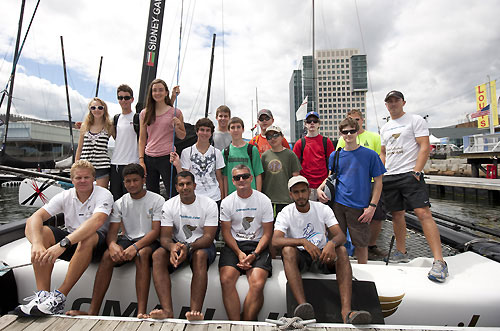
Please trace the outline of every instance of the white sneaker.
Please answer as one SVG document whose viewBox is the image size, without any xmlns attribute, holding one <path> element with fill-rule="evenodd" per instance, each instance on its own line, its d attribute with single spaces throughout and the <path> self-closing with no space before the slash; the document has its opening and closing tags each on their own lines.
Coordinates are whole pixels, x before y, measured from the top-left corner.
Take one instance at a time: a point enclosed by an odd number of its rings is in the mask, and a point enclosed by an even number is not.
<svg viewBox="0 0 500 331">
<path fill-rule="evenodd" d="M 37 291 L 34 295 L 24 298 L 24 301 L 29 301 L 28 303 L 24 305 L 20 305 L 15 308 L 14 313 L 19 316 L 30 316 L 30 312 L 33 307 L 41 303 L 50 296 L 50 292 L 42 290 L 41 291 Z"/>
<path fill-rule="evenodd" d="M 38 304 L 33 306 L 30 312 L 31 316 L 41 316 L 59 314 L 63 313 L 65 305 L 66 300 L 66 296 L 62 293 L 57 290 L 53 290 L 55 291 L 50 292 L 49 297 L 42 302 Z"/>
</svg>

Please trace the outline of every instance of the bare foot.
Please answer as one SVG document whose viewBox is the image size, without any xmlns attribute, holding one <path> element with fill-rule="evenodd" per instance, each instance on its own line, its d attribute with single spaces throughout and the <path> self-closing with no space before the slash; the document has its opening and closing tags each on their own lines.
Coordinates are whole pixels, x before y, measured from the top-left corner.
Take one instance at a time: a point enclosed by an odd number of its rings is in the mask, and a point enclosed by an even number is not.
<svg viewBox="0 0 500 331">
<path fill-rule="evenodd" d="M 70 310 L 65 313 L 65 314 L 69 316 L 74 316 L 85 315 L 89 315 L 88 312 L 77 310 Z"/>
<path fill-rule="evenodd" d="M 203 320 L 204 318 L 204 314 L 198 311 L 187 311 L 185 315 L 187 320 L 190 321 L 196 321 Z"/>
<path fill-rule="evenodd" d="M 137 316 L 138 319 L 146 319 L 150 317 L 148 314 L 144 313 L 139 313 Z"/>
<path fill-rule="evenodd" d="M 149 313 L 149 317 L 153 318 L 154 319 L 160 319 L 173 318 L 173 312 L 167 312 L 166 310 L 162 309 L 155 309 Z"/>
</svg>

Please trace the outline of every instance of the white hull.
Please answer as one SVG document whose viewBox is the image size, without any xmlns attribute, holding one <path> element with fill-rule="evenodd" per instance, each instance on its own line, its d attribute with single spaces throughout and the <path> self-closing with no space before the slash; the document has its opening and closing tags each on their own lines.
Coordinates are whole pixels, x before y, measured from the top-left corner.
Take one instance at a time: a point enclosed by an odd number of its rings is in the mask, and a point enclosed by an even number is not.
<svg viewBox="0 0 500 331">
<path fill-rule="evenodd" d="M 391 312 L 386 312 L 385 323 L 393 325 L 409 325 L 468 326 L 472 320 L 476 320 L 475 326 L 500 326 L 500 264 L 472 252 L 468 252 L 446 258 L 451 274 L 444 285 L 427 280 L 427 273 L 431 266 L 432 260 L 427 258 L 418 258 L 407 264 L 397 264 L 386 266 L 382 263 L 371 263 L 367 265 L 352 264 L 353 276 L 358 280 L 375 282 L 383 310 L 392 307 L 397 308 Z M 120 316 L 133 316 L 136 301 L 135 288 L 135 267 L 132 262 L 119 268 L 115 268 L 111 284 L 101 308 L 101 314 Z M 286 312 L 286 277 L 280 260 L 273 260 L 273 276 L 268 280 L 264 291 L 265 301 L 258 320 L 263 321 L 273 313 L 283 316 Z M 206 315 L 211 316 L 215 320 L 223 320 L 227 319 L 222 301 L 218 270 L 216 260 L 209 270 L 209 284 L 203 309 Z M 91 264 L 69 295 L 65 309 L 75 309 L 87 310 L 89 307 L 97 264 Z M 172 274 L 172 295 L 174 306 L 174 317 L 179 319 L 183 307 L 189 306 L 191 272 L 189 266 Z M 30 262 L 30 244 L 25 238 L 0 247 L 0 259 L 13 266 Z M 31 295 L 35 289 L 34 275 L 31 266 L 14 270 L 20 299 Z M 53 289 L 61 284 L 66 273 L 68 262 L 60 261 L 55 264 L 52 282 Z M 242 303 L 248 288 L 246 278 L 241 276 L 236 286 Z M 159 303 L 151 281 L 148 309 L 152 309 Z M 334 279 L 335 275 L 318 275 L 306 273 L 303 278 Z"/>
</svg>

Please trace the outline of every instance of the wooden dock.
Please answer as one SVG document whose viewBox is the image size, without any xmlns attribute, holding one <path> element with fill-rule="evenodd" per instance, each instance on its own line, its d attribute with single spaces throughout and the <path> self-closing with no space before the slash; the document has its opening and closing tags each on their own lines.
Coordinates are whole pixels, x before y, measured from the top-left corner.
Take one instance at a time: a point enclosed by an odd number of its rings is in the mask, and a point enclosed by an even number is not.
<svg viewBox="0 0 500 331">
<path fill-rule="evenodd" d="M 431 185 L 446 186 L 466 188 L 479 189 L 496 191 L 500 191 L 500 179 L 477 178 L 473 177 L 463 177 L 447 176 L 429 175 L 425 175 L 425 180 L 426 184 Z"/>
<path fill-rule="evenodd" d="M 268 331 L 279 330 L 279 328 L 268 323 L 256 322 L 206 321 L 200 322 L 190 323 L 185 320 L 171 319 L 165 321 L 141 320 L 134 318 L 106 317 L 93 316 L 77 317 L 56 316 L 35 318 L 27 317 L 18 317 L 14 315 L 5 315 L 0 318 L 0 331 L 31 331 L 46 330 L 69 331 L 174 331 Z M 462 331 L 475 329 L 468 327 L 408 326 L 374 325 L 358 326 L 338 324 L 314 324 L 304 329 L 322 331 L 343 331 L 359 329 L 364 329 L 374 331 L 397 330 L 403 331 L 410 330 L 434 330 L 438 331 L 445 330 L 458 330 Z"/>
</svg>

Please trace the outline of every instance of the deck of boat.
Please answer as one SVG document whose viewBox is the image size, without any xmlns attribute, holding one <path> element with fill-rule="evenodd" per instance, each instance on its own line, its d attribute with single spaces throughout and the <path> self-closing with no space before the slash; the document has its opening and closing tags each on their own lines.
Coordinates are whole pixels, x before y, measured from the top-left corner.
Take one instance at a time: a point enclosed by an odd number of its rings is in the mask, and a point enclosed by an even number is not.
<svg viewBox="0 0 500 331">
<path fill-rule="evenodd" d="M 105 318 L 91 317 L 75 317 L 57 316 L 34 318 L 30 318 L 26 317 L 20 318 L 14 315 L 4 315 L 0 320 L 0 331 L 13 331 L 51 330 L 64 331 L 164 331 L 168 330 L 179 331 L 266 331 L 279 330 L 277 327 L 267 323 L 216 321 L 196 323 L 190 323 L 185 320 L 173 320 L 163 321 L 141 320 L 130 318 L 117 318 L 109 317 Z M 374 331 L 395 330 L 466 330 L 472 328 L 464 327 L 442 327 L 428 326 L 424 327 L 412 326 L 392 326 L 380 325 L 358 326 L 338 324 L 313 324 L 312 326 L 308 326 L 307 329 L 321 331 L 338 331 L 358 329 L 361 328 Z"/>
</svg>

